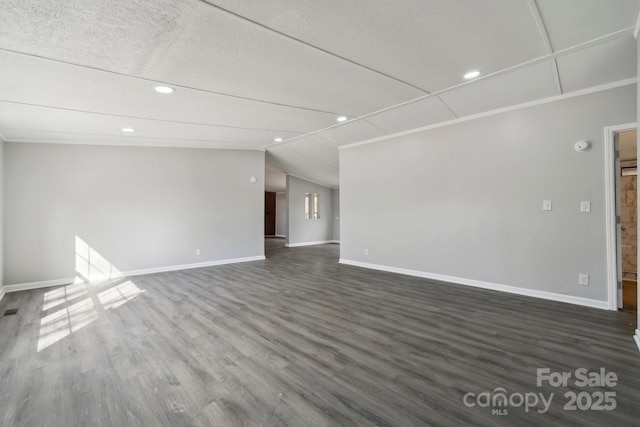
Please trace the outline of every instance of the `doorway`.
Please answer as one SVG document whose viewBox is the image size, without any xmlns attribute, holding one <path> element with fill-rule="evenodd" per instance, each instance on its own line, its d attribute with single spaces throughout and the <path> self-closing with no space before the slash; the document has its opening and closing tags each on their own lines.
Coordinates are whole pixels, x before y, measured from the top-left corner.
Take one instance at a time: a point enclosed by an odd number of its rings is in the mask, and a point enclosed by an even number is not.
<svg viewBox="0 0 640 427">
<path fill-rule="evenodd" d="M 275 236 L 276 232 L 276 192 L 265 192 L 265 223 L 264 232 L 265 236 Z"/>
<path fill-rule="evenodd" d="M 621 257 L 622 303 L 617 306 L 622 309 L 637 310 L 637 262 L 638 258 L 637 249 L 637 226 L 638 222 L 637 209 L 638 205 L 637 200 L 637 130 L 620 131 L 615 135 L 619 156 L 619 184 L 617 195 L 620 201 L 618 214 L 620 218 L 620 239 L 619 243 Z"/>
<path fill-rule="evenodd" d="M 637 240 L 638 218 L 637 205 L 637 134 L 636 123 L 605 128 L 605 149 L 607 240 L 607 258 L 609 306 L 610 310 L 637 310 Z"/>
</svg>

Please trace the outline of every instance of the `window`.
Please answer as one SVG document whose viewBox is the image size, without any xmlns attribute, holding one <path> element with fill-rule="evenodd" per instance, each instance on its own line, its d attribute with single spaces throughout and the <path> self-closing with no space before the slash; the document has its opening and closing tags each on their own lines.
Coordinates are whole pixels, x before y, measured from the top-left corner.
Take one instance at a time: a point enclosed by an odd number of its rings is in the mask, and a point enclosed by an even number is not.
<svg viewBox="0 0 640 427">
<path fill-rule="evenodd" d="M 305 203 L 304 201 L 305 209 L 305 219 L 310 219 L 311 217 L 311 195 L 310 193 L 306 193 L 305 196 Z"/>
<path fill-rule="evenodd" d="M 304 202 L 305 210 L 305 219 L 319 219 L 319 193 L 310 194 L 312 193 L 305 193 L 305 198 Z"/>
<path fill-rule="evenodd" d="M 319 194 L 317 193 L 315 193 L 313 197 L 313 218 L 315 219 L 319 219 Z"/>
</svg>

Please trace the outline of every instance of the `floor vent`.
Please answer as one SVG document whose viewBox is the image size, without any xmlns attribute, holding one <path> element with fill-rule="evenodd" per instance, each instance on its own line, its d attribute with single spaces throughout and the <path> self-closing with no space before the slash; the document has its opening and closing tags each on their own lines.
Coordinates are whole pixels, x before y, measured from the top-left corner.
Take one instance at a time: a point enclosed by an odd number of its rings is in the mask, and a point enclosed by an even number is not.
<svg viewBox="0 0 640 427">
<path fill-rule="evenodd" d="M 11 308 L 13 309 L 8 309 L 5 311 L 3 316 L 5 316 L 14 315 L 18 313 L 18 308 Z"/>
</svg>

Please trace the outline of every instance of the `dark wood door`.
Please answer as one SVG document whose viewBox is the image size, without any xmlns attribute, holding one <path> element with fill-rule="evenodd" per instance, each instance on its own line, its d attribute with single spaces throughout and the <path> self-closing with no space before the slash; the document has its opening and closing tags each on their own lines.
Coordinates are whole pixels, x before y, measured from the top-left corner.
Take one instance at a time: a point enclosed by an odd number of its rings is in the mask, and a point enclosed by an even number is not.
<svg viewBox="0 0 640 427">
<path fill-rule="evenodd" d="M 272 192 L 265 192 L 265 235 L 275 235 L 276 227 L 276 193 Z"/>
</svg>

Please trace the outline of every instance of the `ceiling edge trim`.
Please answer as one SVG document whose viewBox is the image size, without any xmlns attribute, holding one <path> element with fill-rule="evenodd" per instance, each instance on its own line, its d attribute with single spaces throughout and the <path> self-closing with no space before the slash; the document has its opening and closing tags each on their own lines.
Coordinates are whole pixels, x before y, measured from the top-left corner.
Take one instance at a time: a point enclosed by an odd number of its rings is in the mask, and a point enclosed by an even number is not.
<svg viewBox="0 0 640 427">
<path fill-rule="evenodd" d="M 285 145 L 284 149 L 306 158 L 320 164 L 325 167 L 327 167 L 331 169 L 339 170 L 340 169 L 332 165 L 326 163 L 316 158 L 306 154 L 302 153 L 299 151 Z M 269 151 L 266 147 L 264 151 Z"/>
<path fill-rule="evenodd" d="M 415 134 L 420 132 L 443 127 L 509 112 L 569 99 L 576 97 L 595 93 L 607 90 L 630 85 L 637 84 L 638 77 L 632 78 L 576 91 L 515 105 L 459 118 L 443 122 L 379 137 L 338 147 L 339 150 L 347 149 L 382 141 L 398 137 Z"/>
<path fill-rule="evenodd" d="M 236 147 L 219 145 L 221 146 L 205 146 L 201 144 L 196 144 L 192 143 L 181 145 L 156 143 L 152 142 L 146 144 L 125 142 L 103 142 L 99 143 L 93 142 L 92 143 L 72 141 L 58 141 L 54 142 L 48 141 L 40 141 L 26 138 L 24 139 L 4 139 L 3 142 L 19 144 L 38 144 L 61 145 L 101 146 L 135 147 L 136 148 L 195 148 L 200 149 L 223 150 L 251 151 L 266 152 L 265 149 L 258 147 Z"/>
<path fill-rule="evenodd" d="M 282 133 L 293 133 L 302 134 L 302 132 L 293 131 L 278 129 L 272 129 L 224 125 L 212 123 L 196 122 L 146 117 L 95 111 L 57 106 L 32 103 L 0 99 L 0 103 L 10 104 L 31 107 L 64 111 L 69 112 L 102 116 L 122 118 L 155 122 L 187 125 L 192 126 L 197 126 L 212 127 L 239 130 L 243 130 Z"/>
<path fill-rule="evenodd" d="M 286 176 L 290 176 L 301 180 L 309 182 L 313 184 L 319 185 L 326 188 L 330 189 L 334 189 L 335 188 L 325 183 L 323 183 L 304 177 L 295 174 L 289 173 L 285 173 Z"/>
</svg>

